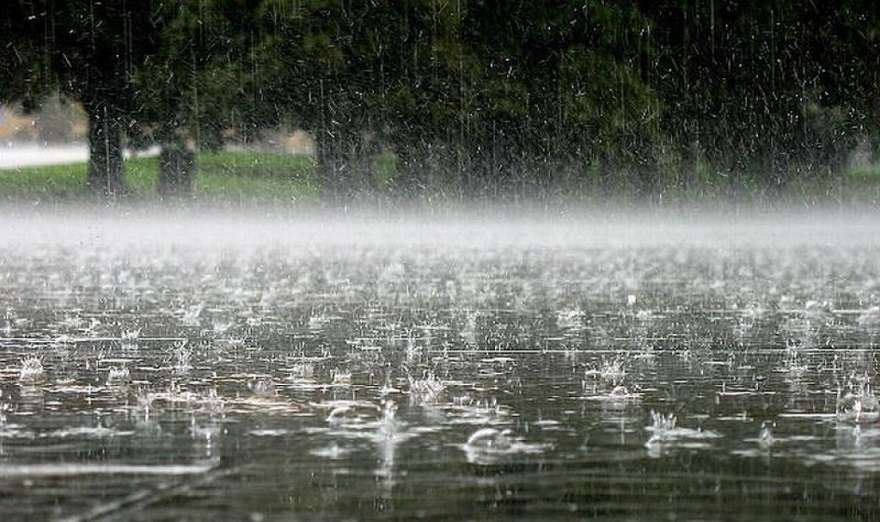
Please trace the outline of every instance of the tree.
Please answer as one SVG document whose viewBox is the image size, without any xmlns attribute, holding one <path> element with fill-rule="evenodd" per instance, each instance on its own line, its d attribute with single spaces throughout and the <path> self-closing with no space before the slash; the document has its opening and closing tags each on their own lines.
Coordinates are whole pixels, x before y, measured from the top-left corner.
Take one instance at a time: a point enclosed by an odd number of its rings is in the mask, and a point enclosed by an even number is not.
<svg viewBox="0 0 880 522">
<path fill-rule="evenodd" d="M 515 3 L 496 1 L 378 1 L 348 2 L 313 0 L 290 5 L 279 1 L 263 1 L 257 31 L 265 42 L 258 57 L 265 82 L 260 87 L 278 111 L 275 120 L 289 119 L 312 132 L 318 140 L 319 156 L 327 185 L 351 187 L 371 178 L 365 158 L 384 146 L 394 151 L 411 187 L 433 186 L 437 171 L 456 181 L 464 192 L 491 191 L 512 183 L 531 183 L 535 165 L 552 161 L 583 162 L 603 149 L 621 148 L 654 133 L 658 101 L 639 75 L 639 57 L 648 46 L 632 47 L 646 22 L 624 3 L 559 1 Z"/>
<path fill-rule="evenodd" d="M 269 8 L 274 6 L 285 11 L 273 19 L 279 24 L 301 12 L 296 3 L 253 0 L 203 0 L 165 7 L 159 46 L 154 56 L 140 67 L 134 80 L 139 102 L 139 132 L 146 135 L 148 140 L 162 145 L 163 151 L 160 163 L 159 188 L 162 193 L 187 192 L 192 183 L 194 164 L 190 145 L 203 149 L 217 149 L 230 140 L 245 143 L 257 139 L 263 130 L 293 119 L 291 115 L 307 113 L 307 104 L 296 84 L 278 88 L 279 82 L 289 79 L 290 71 L 280 75 L 282 58 L 271 53 L 280 51 L 274 40 L 279 35 L 267 20 Z M 283 49 L 290 54 L 282 59 L 297 59 L 303 49 Z"/>
<path fill-rule="evenodd" d="M 809 0 L 758 2 L 730 0 L 669 0 L 638 2 L 641 12 L 652 21 L 658 52 L 647 78 L 666 102 L 662 116 L 663 132 L 675 141 L 686 160 L 683 168 L 695 171 L 698 157 L 726 175 L 731 184 L 780 188 L 800 176 L 842 171 L 845 157 L 857 138 L 875 124 L 870 124 L 870 98 L 877 92 L 878 48 L 878 3 L 867 0 L 851 0 L 839 2 L 814 2 Z"/>
<path fill-rule="evenodd" d="M 488 0 L 164 0 L 101 2 L 94 0 L 14 0 L 0 15 L 0 27 L 10 39 L 0 49 L 0 100 L 20 99 L 31 108 L 55 88 L 82 102 L 90 117 L 90 186 L 108 195 L 122 190 L 122 134 L 162 144 L 160 191 L 186 191 L 191 184 L 195 160 L 191 149 L 219 147 L 226 139 L 251 140 L 267 127 L 303 128 L 315 136 L 319 169 L 327 192 L 347 198 L 362 189 L 392 186 L 439 191 L 452 187 L 461 194 L 542 189 L 560 180 L 598 172 L 602 186 L 623 186 L 648 196 L 662 190 L 659 163 L 677 161 L 677 168 L 691 174 L 707 164 L 732 186 L 756 181 L 778 188 L 807 172 L 837 172 L 856 139 L 880 136 L 880 3 L 862 0 L 836 2 L 725 0 L 549 0 L 541 3 Z M 394 153 L 398 172 L 392 181 L 374 168 L 377 153 Z"/>
<path fill-rule="evenodd" d="M 8 41 L 0 47 L 0 74 L 4 75 L 0 84 L 0 99 L 7 101 L 22 100 L 26 108 L 35 108 L 49 92 L 59 91 L 82 104 L 89 118 L 89 165 L 87 183 L 96 193 L 110 196 L 124 192 L 122 149 L 124 130 L 134 108 L 131 81 L 135 68 L 156 48 L 157 20 L 154 16 L 154 10 L 161 0 L 106 2 L 79 0 L 9 0 L 0 14 L 0 27 Z"/>
</svg>

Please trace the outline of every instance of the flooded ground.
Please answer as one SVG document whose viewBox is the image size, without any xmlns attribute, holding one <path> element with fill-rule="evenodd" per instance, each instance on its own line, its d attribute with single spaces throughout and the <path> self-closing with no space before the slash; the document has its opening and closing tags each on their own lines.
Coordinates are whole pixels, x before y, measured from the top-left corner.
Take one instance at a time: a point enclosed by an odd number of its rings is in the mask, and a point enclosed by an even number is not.
<svg viewBox="0 0 880 522">
<path fill-rule="evenodd" d="M 0 519 L 89 520 L 472 519 L 781 520 L 876 520 L 880 515 L 880 410 L 875 395 L 880 308 L 880 243 L 872 223 L 748 228 L 682 225 L 662 228 L 595 226 L 586 223 L 505 226 L 249 225 L 128 222 L 121 218 L 112 223 L 19 220 L 0 237 Z"/>
</svg>

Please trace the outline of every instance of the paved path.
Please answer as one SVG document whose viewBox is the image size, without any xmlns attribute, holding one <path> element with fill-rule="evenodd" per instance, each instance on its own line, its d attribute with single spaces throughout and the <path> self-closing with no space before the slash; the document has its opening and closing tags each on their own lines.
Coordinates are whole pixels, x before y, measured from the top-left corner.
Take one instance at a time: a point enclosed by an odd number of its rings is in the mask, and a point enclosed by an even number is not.
<svg viewBox="0 0 880 522">
<path fill-rule="evenodd" d="M 49 165 L 84 162 L 88 160 L 88 148 L 86 144 L 73 144 L 42 146 L 30 144 L 11 143 L 13 144 L 0 144 L 0 169 L 8 169 L 21 167 Z M 150 156 L 158 154 L 158 148 L 146 150 L 138 153 L 139 156 Z M 126 158 L 131 155 L 126 151 Z"/>
</svg>

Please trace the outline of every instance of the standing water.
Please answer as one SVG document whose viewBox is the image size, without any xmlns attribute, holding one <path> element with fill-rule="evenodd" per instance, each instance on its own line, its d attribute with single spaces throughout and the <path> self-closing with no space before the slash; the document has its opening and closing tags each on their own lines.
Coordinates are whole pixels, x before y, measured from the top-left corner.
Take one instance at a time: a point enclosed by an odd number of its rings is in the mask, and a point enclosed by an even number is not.
<svg viewBox="0 0 880 522">
<path fill-rule="evenodd" d="M 880 515 L 880 409 L 875 393 L 880 322 L 880 231 L 874 222 L 727 225 L 637 224 L 618 226 L 580 221 L 510 225 L 461 222 L 457 225 L 246 221 L 153 220 L 120 215 L 115 219 L 11 220 L 0 240 L 0 520 L 57 519 L 69 520 L 364 519 L 573 518 L 645 520 L 877 520 Z"/>
</svg>

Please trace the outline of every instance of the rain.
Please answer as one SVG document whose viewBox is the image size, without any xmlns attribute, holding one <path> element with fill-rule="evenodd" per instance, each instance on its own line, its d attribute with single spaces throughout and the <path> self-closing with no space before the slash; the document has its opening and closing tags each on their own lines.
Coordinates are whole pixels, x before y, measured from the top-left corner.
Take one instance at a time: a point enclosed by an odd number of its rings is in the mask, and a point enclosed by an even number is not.
<svg viewBox="0 0 880 522">
<path fill-rule="evenodd" d="M 880 138 L 880 12 L 873 2 L 780 1 L 758 6 L 723 0 L 692 2 L 299 1 L 157 0 L 130 2 L 12 0 L 0 18 L 0 520 L 468 520 L 475 519 L 720 520 L 874 520 L 880 517 L 880 362 Z"/>
</svg>

